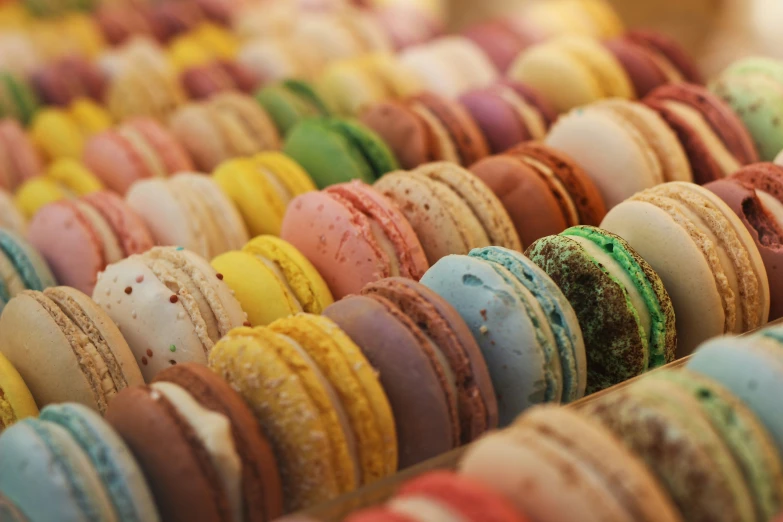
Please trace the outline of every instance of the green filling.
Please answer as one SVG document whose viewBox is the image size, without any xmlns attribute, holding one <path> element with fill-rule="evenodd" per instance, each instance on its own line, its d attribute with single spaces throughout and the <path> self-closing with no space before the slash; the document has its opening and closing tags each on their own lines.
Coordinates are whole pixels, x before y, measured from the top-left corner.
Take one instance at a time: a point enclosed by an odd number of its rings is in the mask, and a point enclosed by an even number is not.
<svg viewBox="0 0 783 522">
<path fill-rule="evenodd" d="M 567 229 L 561 235 L 582 237 L 596 244 L 616 261 L 628 274 L 642 297 L 649 311 L 651 318 L 651 331 L 647 332 L 646 345 L 649 354 L 647 370 L 665 365 L 668 361 L 666 355 L 666 316 L 652 284 L 647 278 L 643 269 L 621 242 L 594 227 L 579 226 Z M 601 267 L 617 284 L 623 284 Z M 638 317 L 638 313 L 628 298 L 629 306 Z"/>
<path fill-rule="evenodd" d="M 400 168 L 395 156 L 382 139 L 375 133 L 357 121 L 345 119 L 331 119 L 327 121 L 331 128 L 339 133 L 350 142 L 366 163 L 371 169 L 375 178 L 381 177 L 382 175 Z"/>
</svg>

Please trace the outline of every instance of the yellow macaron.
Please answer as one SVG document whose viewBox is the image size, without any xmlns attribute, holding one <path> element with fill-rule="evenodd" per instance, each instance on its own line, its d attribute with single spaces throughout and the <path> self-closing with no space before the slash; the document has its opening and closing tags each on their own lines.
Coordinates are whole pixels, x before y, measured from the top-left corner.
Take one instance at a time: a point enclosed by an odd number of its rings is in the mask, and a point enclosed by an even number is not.
<svg viewBox="0 0 783 522">
<path fill-rule="evenodd" d="M 70 158 L 61 158 L 50 165 L 44 175 L 26 181 L 17 191 L 14 196 L 15 204 L 28 220 L 42 207 L 52 202 L 71 197 L 83 195 L 101 190 L 103 186 L 99 179 L 77 160 Z"/>
<path fill-rule="evenodd" d="M 294 341 L 265 327 L 249 328 L 233 329 L 215 345 L 209 354 L 209 366 L 220 375 L 240 394 L 253 411 L 259 423 L 270 440 L 280 467 L 287 512 L 291 512 L 313 506 L 355 489 L 359 484 L 355 471 L 357 465 L 352 454 L 351 434 L 341 405 L 331 385 L 304 348 Z"/>
<path fill-rule="evenodd" d="M 88 99 L 77 99 L 66 108 L 49 108 L 39 111 L 34 118 L 29 131 L 31 139 L 46 159 L 50 161 L 60 158 L 81 158 L 85 142 L 90 137 L 109 128 L 113 122 L 107 111 L 95 102 Z"/>
<path fill-rule="evenodd" d="M 17 421 L 27 417 L 38 416 L 38 409 L 34 400 L 27 386 L 18 372 L 3 354 L 0 352 L 0 432 Z"/>
<path fill-rule="evenodd" d="M 249 158 L 241 158 L 229 160 L 220 165 L 213 174 L 214 179 L 239 210 L 251 236 L 266 234 L 279 235 L 286 207 L 293 198 L 303 193 L 316 190 L 316 186 L 306 172 L 293 160 L 279 152 L 263 152 Z"/>
</svg>

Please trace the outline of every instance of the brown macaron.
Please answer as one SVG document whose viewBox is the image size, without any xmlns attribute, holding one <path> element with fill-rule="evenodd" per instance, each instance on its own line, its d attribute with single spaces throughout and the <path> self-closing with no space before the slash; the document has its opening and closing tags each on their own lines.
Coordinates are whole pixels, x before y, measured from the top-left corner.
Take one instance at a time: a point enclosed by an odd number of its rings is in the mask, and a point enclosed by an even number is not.
<svg viewBox="0 0 783 522">
<path fill-rule="evenodd" d="M 263 522 L 279 517 L 283 512 L 282 491 L 278 467 L 270 446 L 251 412 L 240 396 L 223 380 L 205 366 L 190 363 L 172 367 L 160 373 L 150 385 L 127 388 L 113 400 L 106 414 L 106 419 L 125 441 L 139 463 L 152 490 L 163 521 L 216 521 L 231 522 L 241 519 L 250 522 Z"/>
<path fill-rule="evenodd" d="M 453 307 L 431 290 L 411 280 L 396 277 L 380 280 L 365 287 L 360 296 L 350 296 L 328 307 L 323 313 L 338 324 L 361 348 L 364 354 L 379 373 L 393 410 L 397 427 L 400 452 L 400 468 L 405 468 L 475 439 L 498 424 L 498 407 L 488 369 L 476 342 L 464 321 Z"/>
</svg>

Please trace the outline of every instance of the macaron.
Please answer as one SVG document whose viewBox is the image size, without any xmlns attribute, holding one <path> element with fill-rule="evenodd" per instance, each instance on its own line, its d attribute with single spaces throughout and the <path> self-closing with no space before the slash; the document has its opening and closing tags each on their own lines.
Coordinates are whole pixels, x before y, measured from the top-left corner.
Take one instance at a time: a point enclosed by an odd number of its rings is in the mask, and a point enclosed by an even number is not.
<svg viewBox="0 0 783 522">
<path fill-rule="evenodd" d="M 537 241 L 528 248 L 526 255 L 552 278 L 569 301 L 575 312 L 584 337 L 587 356 L 588 375 L 587 392 L 592 393 L 607 388 L 675 360 L 677 333 L 675 323 L 675 309 L 663 283 L 652 267 L 621 237 L 596 227 L 578 226 L 567 229 L 557 236 L 548 236 Z"/>
<path fill-rule="evenodd" d="M 8 303 L 0 320 L 1 351 L 19 372 L 39 406 L 66 401 L 79 402 L 103 414 L 109 402 L 122 388 L 143 382 L 141 372 L 124 338 L 109 316 L 88 296 L 70 287 L 52 287 L 42 292 L 27 290 L 20 293 Z"/>
<path fill-rule="evenodd" d="M 146 224 L 156 244 L 167 246 L 181 246 L 208 260 L 227 251 L 241 248 L 249 238 L 247 230 L 239 212 L 213 179 L 203 174 L 182 172 L 169 178 L 159 178 L 140 180 L 131 187 L 126 196 L 126 202 Z"/>
<path fill-rule="evenodd" d="M 128 388 L 113 401 L 105 418 L 123 439 L 137 461 L 148 483 L 160 511 L 162 520 L 190 520 L 201 517 L 209 517 L 213 520 L 244 520 L 261 522 L 275 519 L 283 513 L 283 498 L 277 462 L 265 435 L 240 395 L 216 374 L 201 364 L 185 363 L 160 372 L 152 384 Z"/>
<path fill-rule="evenodd" d="M 328 318 L 303 314 L 274 322 L 268 327 L 234 329 L 216 345 L 209 358 L 210 367 L 240 393 L 253 411 L 257 421 L 268 435 L 279 464 L 287 513 L 309 507 L 391 474 L 397 469 L 397 446 L 394 419 L 390 405 L 376 373 L 355 343 Z"/>
<path fill-rule="evenodd" d="M 611 3 L 604 0 L 559 0 L 550 4 L 531 4 L 524 7 L 518 15 L 549 37 L 561 35 L 576 34 L 601 39 L 615 37 L 623 31 L 623 21 Z"/>
<path fill-rule="evenodd" d="M 540 140 L 544 138 L 549 127 L 556 118 L 556 114 L 545 98 L 534 89 L 518 82 L 502 81 L 488 87 L 467 92 L 459 98 L 460 103 L 467 109 L 480 128 L 487 141 L 490 153 L 498 154 L 520 143 L 533 140 Z"/>
<path fill-rule="evenodd" d="M 663 68 L 666 74 L 670 76 L 672 83 L 684 82 L 694 84 L 704 84 L 703 78 L 693 57 L 675 40 L 657 31 L 644 29 L 634 29 L 625 33 L 624 38 L 631 42 L 643 47 L 654 56 L 655 61 Z"/>
<path fill-rule="evenodd" d="M 726 336 L 713 339 L 701 345 L 687 362 L 686 368 L 714 380 L 734 394 L 748 407 L 763 424 L 773 439 L 779 454 L 783 454 L 783 424 L 781 420 L 779 403 L 773 399 L 777 390 L 780 386 L 783 369 L 783 360 L 780 356 L 781 342 L 780 326 L 772 326 L 759 331 L 758 335 L 735 337 Z"/>
<path fill-rule="evenodd" d="M 410 169 L 427 162 L 443 160 L 466 166 L 471 164 L 489 154 L 487 142 L 479 126 L 463 105 L 458 102 L 430 92 L 423 92 L 403 101 L 384 101 L 368 106 L 360 116 L 362 122 L 377 133 L 388 145 L 403 167 Z"/>
<path fill-rule="evenodd" d="M 346 518 L 346 522 L 375 522 L 400 520 L 423 521 L 428 514 L 443 514 L 447 516 L 457 516 L 462 520 L 473 522 L 488 519 L 499 522 L 528 522 L 527 518 L 515 508 L 511 502 L 481 482 L 451 471 L 431 471 L 404 483 L 394 497 L 381 507 L 371 508 L 355 513 Z"/>
<path fill-rule="evenodd" d="M 24 420 L 5 432 L 0 439 L 0 453 L 5 464 L 4 472 L 0 474 L 0 488 L 29 520 L 67 520 L 146 521 L 155 522 L 162 520 L 141 470 L 126 444 L 100 415 L 78 403 L 64 403 L 47 407 L 42 410 L 40 418 Z"/>
<path fill-rule="evenodd" d="M 449 99 L 453 99 L 470 90 L 490 85 L 498 79 L 498 72 L 494 65 L 482 48 L 468 38 L 458 35 L 439 37 L 424 44 L 410 47 L 402 51 L 399 55 L 400 62 L 416 76 L 424 89 L 438 94 Z"/>
<path fill-rule="evenodd" d="M 19 508 L 4 495 L 0 492 L 0 516 L 8 522 L 29 522 L 29 520 L 19 509 Z"/>
<path fill-rule="evenodd" d="M 533 520 L 552 522 L 559 520 L 614 521 L 656 521 L 679 522 L 683 519 L 665 490 L 641 460 L 625 448 L 620 440 L 599 423 L 570 408 L 537 407 L 522 416 L 509 428 L 484 438 L 468 450 L 459 463 L 459 472 L 466 477 L 483 483 L 508 499 L 517 510 Z"/>
<path fill-rule="evenodd" d="M 188 153 L 172 134 L 164 127 L 154 120 L 147 118 L 133 118 L 112 129 L 96 135 L 87 141 L 82 158 L 85 165 L 89 170 L 99 177 L 106 187 L 120 194 L 125 194 L 133 183 L 139 179 L 155 177 L 164 177 L 182 171 L 193 170 L 193 162 Z"/>
<path fill-rule="evenodd" d="M 304 118 L 329 116 L 330 111 L 313 86 L 305 80 L 293 79 L 286 79 L 281 81 L 265 85 L 255 93 L 255 98 L 267 112 L 274 122 L 281 136 L 286 136 L 289 130 Z"/>
<path fill-rule="evenodd" d="M 496 245 L 520 251 L 522 247 L 513 224 L 500 200 L 480 179 L 465 169 L 448 162 L 437 162 L 423 165 L 409 172 L 400 171 L 387 174 L 374 184 L 375 189 L 396 203 L 415 231 L 431 265 L 448 254 L 467 254 L 473 248 Z"/>
<path fill-rule="evenodd" d="M 16 203 L 14 198 L 6 191 L 0 189 L 0 228 L 8 230 L 17 234 L 23 237 L 26 226 L 25 217 Z"/>
<path fill-rule="evenodd" d="M 329 63 L 319 76 L 316 86 L 329 107 L 337 114 L 348 116 L 358 115 L 367 105 L 387 99 L 395 99 L 411 95 L 422 89 L 417 77 L 403 66 L 396 56 L 389 54 L 377 53 Z"/>
<path fill-rule="evenodd" d="M 235 296 L 248 316 L 251 325 L 261 326 L 266 325 L 277 319 L 302 312 L 320 314 L 333 302 L 331 292 L 323 279 L 313 266 L 295 247 L 278 237 L 267 235 L 262 235 L 254 238 L 239 251 L 230 251 L 214 258 L 211 263 L 214 268 L 233 291 Z"/>
<path fill-rule="evenodd" d="M 237 61 L 251 71 L 259 80 L 267 82 L 282 81 L 293 78 L 314 82 L 323 65 L 317 48 L 298 45 L 289 33 L 282 34 L 268 34 L 263 37 L 250 38 L 240 49 L 237 55 Z M 271 18 L 267 11 L 264 16 L 265 22 Z M 236 27 L 240 27 L 241 21 L 237 21 Z"/>
<path fill-rule="evenodd" d="M 769 313 L 769 284 L 763 261 L 752 237 L 735 213 L 717 195 L 697 185 L 686 183 L 667 183 L 640 193 L 610 210 L 600 226 L 622 237 L 645 259 L 660 277 L 672 301 L 676 315 L 678 346 L 677 358 L 690 354 L 698 344 L 709 338 L 726 333 L 742 333 L 766 324 Z"/>
<path fill-rule="evenodd" d="M 106 86 L 106 78 L 97 64 L 83 57 L 75 56 L 68 56 L 49 63 L 33 72 L 30 79 L 33 87 L 36 91 L 41 102 L 47 105 L 67 106 L 76 98 L 86 97 L 101 102 L 103 98 Z"/>
<path fill-rule="evenodd" d="M 358 293 L 367 283 L 391 276 L 401 276 L 418 280 L 429 266 L 422 246 L 414 230 L 396 204 L 371 187 L 359 181 L 353 181 L 332 186 L 319 192 L 309 192 L 296 197 L 288 207 L 282 223 L 281 238 L 292 244 L 310 261 L 326 282 L 335 300 L 351 293 Z"/>
<path fill-rule="evenodd" d="M 316 189 L 314 182 L 301 166 L 284 154 L 276 152 L 263 152 L 248 158 L 240 158 L 229 160 L 221 164 L 213 173 L 213 179 L 234 204 L 239 212 L 251 236 L 266 234 L 279 235 L 282 221 L 286 208 L 294 197 Z"/>
<path fill-rule="evenodd" d="M 44 168 L 42 159 L 32 140 L 27 136 L 18 122 L 12 119 L 2 119 L 0 123 L 0 186 L 7 190 L 14 191 L 25 181 L 41 174 Z"/>
<path fill-rule="evenodd" d="M 686 520 L 740 520 L 769 519 L 780 507 L 783 479 L 780 458 L 771 438 L 750 410 L 728 390 L 716 382 L 684 370 L 658 372 L 586 405 L 585 412 L 601 422 L 623 440 L 629 449 L 642 458 L 666 489 Z"/>
<path fill-rule="evenodd" d="M 33 87 L 24 79 L 9 72 L 2 72 L 0 75 L 0 118 L 9 118 L 17 120 L 22 125 L 28 125 L 39 108 L 39 101 Z"/>
<path fill-rule="evenodd" d="M 130 256 L 122 261 L 109 265 L 98 280 L 93 294 L 94 298 L 123 333 L 146 382 L 150 381 L 159 372 L 178 363 L 189 362 L 206 363 L 209 352 L 217 341 L 230 330 L 245 323 L 248 318 L 226 283 L 220 279 L 208 262 L 199 256 L 180 247 L 156 247 L 143 254 Z"/>
<path fill-rule="evenodd" d="M 530 47 L 521 53 L 510 66 L 507 73 L 510 79 L 526 84 L 542 93 L 558 113 L 566 112 L 577 107 L 589 104 L 605 98 L 615 98 L 632 99 L 635 95 L 632 83 L 622 66 L 612 54 L 597 41 L 585 36 L 570 35 L 558 37 Z"/>
<path fill-rule="evenodd" d="M 0 229 L 0 308 L 6 304 L 9 299 L 26 289 L 41 291 L 57 284 L 48 265 L 40 253 L 26 240 L 15 232 L 7 229 Z"/>
<path fill-rule="evenodd" d="M 360 348 L 380 377 L 380 382 L 387 394 L 395 419 L 399 449 L 399 468 L 404 469 L 474 440 L 487 431 L 498 427 L 498 406 L 487 365 L 476 342 L 464 321 L 451 305 L 427 287 L 409 279 L 393 277 L 368 284 L 359 295 L 348 296 L 327 308 L 323 314 L 334 321 Z"/>
<path fill-rule="evenodd" d="M 202 171 L 209 172 L 216 168 L 221 162 L 236 156 L 249 156 L 265 150 L 276 150 L 280 148 L 280 137 L 273 121 L 263 108 L 249 95 L 233 92 L 222 92 L 205 101 L 184 106 L 171 116 L 169 123 L 171 131 L 192 157 L 196 167 Z"/>
<path fill-rule="evenodd" d="M 38 112 L 32 122 L 29 131 L 30 138 L 46 160 L 52 161 L 61 158 L 69 158 L 78 159 L 82 157 L 86 140 L 95 134 L 108 130 L 111 125 L 111 118 L 101 106 L 81 98 L 78 104 L 74 102 L 74 108 L 45 108 Z"/>
<path fill-rule="evenodd" d="M 692 171 L 686 153 L 676 134 L 656 112 L 643 104 L 622 100 L 607 100 L 573 110 L 558 120 L 545 140 L 546 144 L 567 154 L 583 168 L 598 187 L 607 208 L 611 208 L 637 192 L 668 181 L 692 181 Z"/>
<path fill-rule="evenodd" d="M 783 148 L 783 127 L 779 124 L 783 115 L 780 110 L 783 97 L 780 92 L 780 86 L 783 81 L 783 62 L 770 58 L 750 57 L 738 61 L 730 65 L 709 84 L 709 88 L 732 108 L 742 121 L 752 137 L 761 161 L 772 161 Z"/>
<path fill-rule="evenodd" d="M 520 253 L 497 247 L 475 250 L 468 256 L 453 255 L 442 258 L 422 277 L 422 283 L 449 302 L 465 321 L 479 345 L 486 361 L 498 400 L 500 426 L 506 426 L 520 413 L 533 405 L 544 402 L 570 402 L 584 395 L 586 379 L 584 343 L 576 316 L 569 303 L 548 276 Z"/>
<path fill-rule="evenodd" d="M 320 189 L 333 184 L 358 179 L 367 183 L 371 183 L 384 174 L 398 168 L 398 162 L 393 152 L 378 134 L 366 126 L 354 120 L 333 118 L 311 118 L 302 121 L 294 126 L 287 134 L 282 151 L 302 166 Z"/>
<path fill-rule="evenodd" d="M 654 90 L 643 100 L 647 105 L 656 110 L 676 133 L 688 156 L 692 169 L 695 182 L 702 184 L 730 175 L 742 166 L 760 161 L 751 136 L 741 120 L 727 104 L 704 87 L 693 84 L 680 83 L 660 87 Z"/>
<path fill-rule="evenodd" d="M 68 199 L 56 201 L 41 208 L 29 223 L 27 236 L 31 244 L 40 252 L 60 284 L 73 287 L 90 295 L 96 283 L 98 274 L 109 264 L 119 261 L 127 256 L 144 252 L 154 245 L 153 237 L 142 219 L 121 197 L 110 191 L 98 191 L 73 200 Z"/>
<path fill-rule="evenodd" d="M 160 64 L 144 59 L 134 58 L 130 59 L 128 65 L 111 78 L 105 96 L 105 105 L 116 121 L 122 121 L 135 117 L 150 117 L 164 121 L 186 102 L 186 95 L 173 68 L 167 62 L 163 68 Z"/>
<path fill-rule="evenodd" d="M 18 209 L 26 219 L 32 218 L 42 207 L 59 200 L 82 196 L 104 190 L 103 183 L 78 160 L 70 158 L 60 158 L 49 165 L 42 176 L 37 176 L 26 181 L 17 189 L 13 200 Z"/>
<path fill-rule="evenodd" d="M 567 155 L 539 142 L 529 142 L 520 144 L 504 153 L 486 158 L 472 165 L 469 169 L 486 184 L 502 202 L 512 221 L 523 245 L 527 245 L 544 236 L 556 234 L 569 227 L 581 224 L 597 226 L 606 213 L 606 208 L 599 190 L 584 170 Z"/>
<path fill-rule="evenodd" d="M 740 218 L 756 244 L 764 263 L 770 287 L 770 322 L 783 316 L 783 288 L 777 274 L 783 261 L 783 252 L 779 238 L 783 232 L 782 210 L 783 196 L 783 168 L 769 163 L 758 163 L 742 168 L 730 177 L 710 183 L 704 186 L 719 196 Z"/>
<path fill-rule="evenodd" d="M 500 72 L 506 72 L 517 56 L 526 48 L 539 42 L 544 34 L 533 30 L 527 31 L 521 31 L 507 19 L 499 17 L 474 24 L 463 30 L 462 34 L 481 48 Z"/>
<path fill-rule="evenodd" d="M 38 415 L 38 409 L 34 399 L 29 389 L 16 369 L 1 352 L 0 355 L 0 392 L 2 393 L 0 403 L 0 434 L 4 430 L 20 420 L 29 417 L 34 417 Z"/>
<path fill-rule="evenodd" d="M 236 62 L 227 60 L 215 60 L 204 64 L 196 65 L 188 68 L 180 74 L 180 80 L 191 99 L 205 99 L 217 93 L 228 90 L 235 90 L 250 94 L 257 88 L 259 82 L 253 73 L 244 66 Z"/>
</svg>

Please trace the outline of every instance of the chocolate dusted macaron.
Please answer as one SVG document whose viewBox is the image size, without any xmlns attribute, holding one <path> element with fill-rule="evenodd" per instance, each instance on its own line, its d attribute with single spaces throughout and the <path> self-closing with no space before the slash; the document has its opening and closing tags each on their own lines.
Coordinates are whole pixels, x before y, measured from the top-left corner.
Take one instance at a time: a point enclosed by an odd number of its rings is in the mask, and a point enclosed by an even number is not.
<svg viewBox="0 0 783 522">
<path fill-rule="evenodd" d="M 751 136 L 741 120 L 727 103 L 704 87 L 695 84 L 679 83 L 659 87 L 651 92 L 643 101 L 648 106 L 655 110 L 676 133 L 688 157 L 695 182 L 700 184 L 719 179 L 731 174 L 743 166 L 760 160 Z"/>
<path fill-rule="evenodd" d="M 498 423 L 498 406 L 487 366 L 469 329 L 455 309 L 430 289 L 409 279 L 394 277 L 368 284 L 359 295 L 349 296 L 329 306 L 324 313 L 346 332 L 359 347 L 379 374 L 394 413 L 399 444 L 400 470 L 474 440 L 486 431 L 496 428 Z"/>
<path fill-rule="evenodd" d="M 569 227 L 579 225 L 598 225 L 606 213 L 606 208 L 598 188 L 584 170 L 564 153 L 538 142 L 529 142 L 518 145 L 502 154 L 488 157 L 472 165 L 470 170 L 486 183 L 504 205 L 515 226 L 523 245 L 528 245 L 542 237 L 558 233 Z"/>
<path fill-rule="evenodd" d="M 531 245 L 526 252 L 530 259 L 545 271 L 561 289 L 575 311 L 585 340 L 588 374 L 587 392 L 592 393 L 607 388 L 674 360 L 677 341 L 674 307 L 662 281 L 650 265 L 621 237 L 596 227 L 579 226 L 570 228 L 559 235 L 542 238 Z"/>
<path fill-rule="evenodd" d="M 404 169 L 410 169 L 431 161 L 447 161 L 466 166 L 471 164 L 489 154 L 489 147 L 482 131 L 470 113 L 459 102 L 431 92 L 423 92 L 403 101 L 380 102 L 369 106 L 361 113 L 359 120 L 378 134 L 388 145 Z"/>
<path fill-rule="evenodd" d="M 783 168 L 771 163 L 759 163 L 742 168 L 730 177 L 710 183 L 704 186 L 719 196 L 739 217 L 756 243 L 765 266 L 770 288 L 770 306 L 769 317 L 770 321 L 783 317 L 783 279 L 779 274 L 783 268 Z"/>
<path fill-rule="evenodd" d="M 150 487 L 163 520 L 179 521 L 205 519 L 227 522 L 239 520 L 262 522 L 274 519 L 283 514 L 282 490 L 276 461 L 269 444 L 249 408 L 229 384 L 205 366 L 197 364 L 184 364 L 162 371 L 150 385 L 130 387 L 113 400 L 105 418 L 123 439 L 138 462 Z"/>
<path fill-rule="evenodd" d="M 522 83 L 509 80 L 501 80 L 493 85 L 470 91 L 462 95 L 458 100 L 472 116 L 485 136 L 491 153 L 500 153 L 521 142 L 544 139 L 549 126 L 553 123 L 557 116 L 549 102 L 533 88 Z"/>
</svg>

